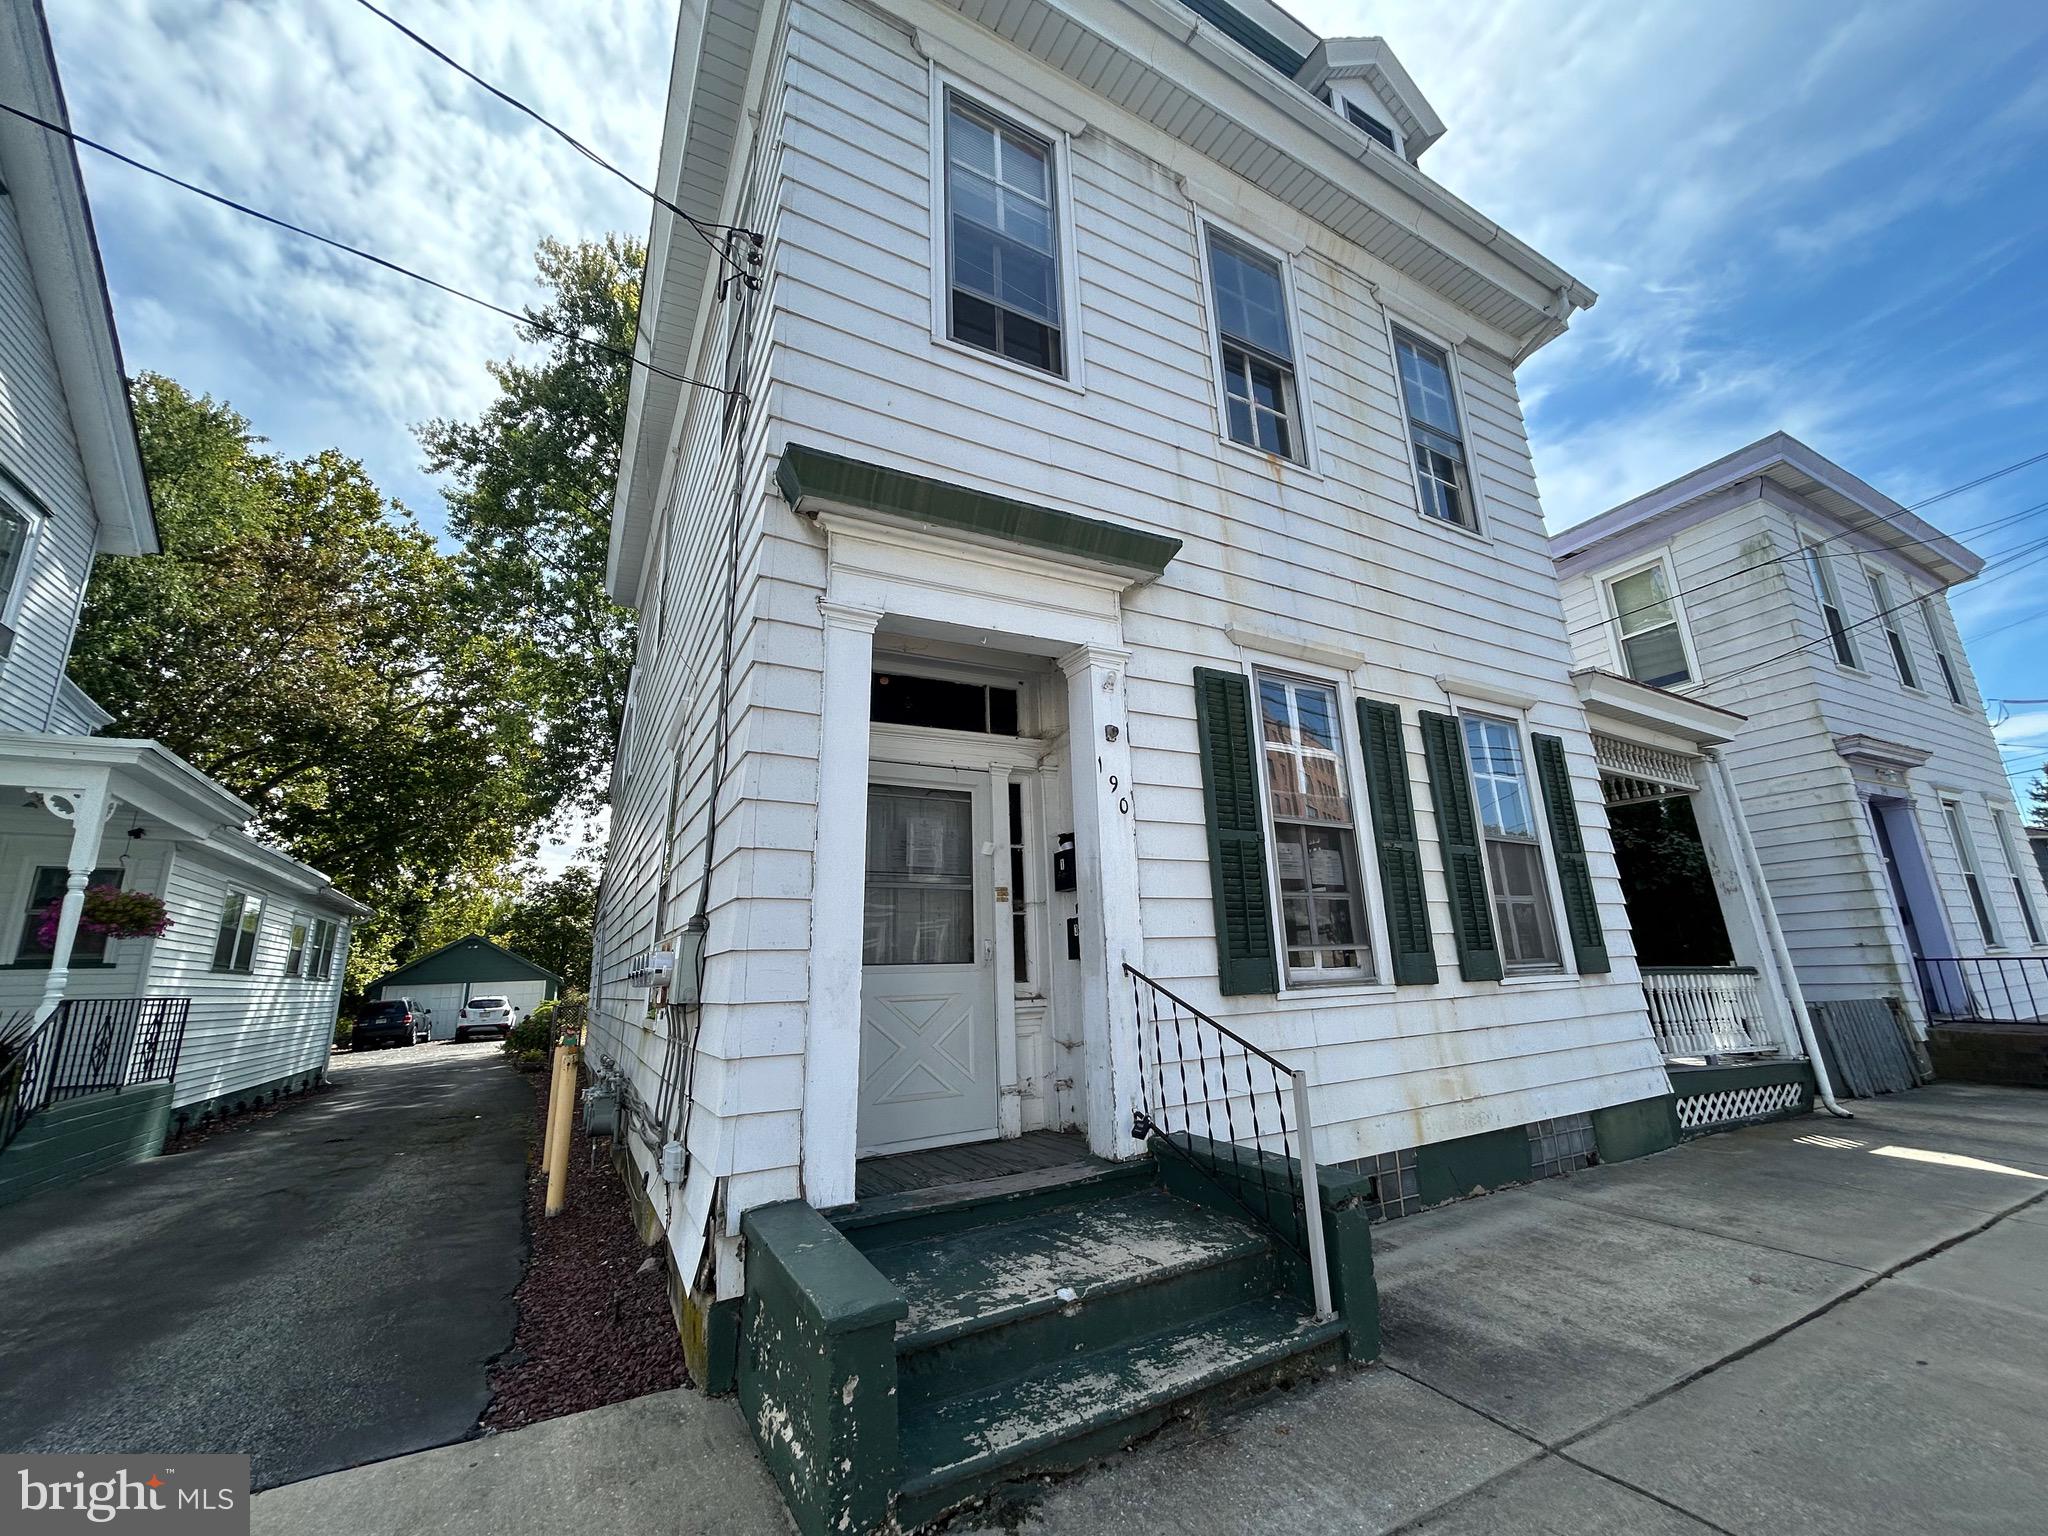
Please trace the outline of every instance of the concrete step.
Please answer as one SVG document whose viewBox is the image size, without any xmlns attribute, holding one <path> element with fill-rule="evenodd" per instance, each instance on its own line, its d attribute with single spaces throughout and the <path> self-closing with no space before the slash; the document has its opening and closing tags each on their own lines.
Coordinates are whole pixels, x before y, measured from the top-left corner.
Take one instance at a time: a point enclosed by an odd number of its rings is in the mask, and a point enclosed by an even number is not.
<svg viewBox="0 0 2048 1536">
<path fill-rule="evenodd" d="M 899 1387 L 905 1404 L 988 1387 L 1051 1362 L 1187 1323 L 1276 1291 L 1272 1244 L 1265 1235 L 1229 1215 L 1151 1188 L 925 1238 L 910 1238 L 868 1249 L 868 1260 L 902 1291 L 910 1310 L 897 1332 Z"/>
<path fill-rule="evenodd" d="M 1200 1405 L 1215 1405 L 1333 1364 L 1340 1358 L 1342 1326 L 1338 1321 L 1315 1323 L 1292 1297 L 1272 1296 L 1231 1307 L 1198 1321 L 1106 1348 L 1053 1361 L 1030 1373 L 982 1390 L 900 1406 L 899 1431 L 904 1471 L 895 1514 L 901 1529 L 910 1530 L 1019 1478 L 1071 1469 L 1130 1442 Z"/>
<path fill-rule="evenodd" d="M 994 1178 L 875 1196 L 827 1213 L 828 1218 L 860 1250 L 979 1227 L 1116 1196 L 1157 1182 L 1157 1171 L 1150 1157 L 1113 1164 L 1097 1160 Z"/>
</svg>

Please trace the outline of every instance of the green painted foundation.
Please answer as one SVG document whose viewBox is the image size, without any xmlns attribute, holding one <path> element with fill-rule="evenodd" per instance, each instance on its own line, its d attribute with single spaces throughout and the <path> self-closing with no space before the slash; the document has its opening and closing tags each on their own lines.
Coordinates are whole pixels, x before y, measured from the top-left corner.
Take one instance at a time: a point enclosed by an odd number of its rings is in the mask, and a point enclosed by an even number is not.
<svg viewBox="0 0 2048 1536">
<path fill-rule="evenodd" d="M 1675 1147 L 1680 1138 L 1673 1095 L 1667 1094 L 1595 1110 L 1592 1115 L 1598 1158 L 1604 1164 L 1623 1162 Z"/>
<path fill-rule="evenodd" d="M 179 1106 L 172 1113 L 172 1130 L 181 1133 L 222 1117 L 262 1107 L 280 1097 L 305 1092 L 317 1087 L 324 1081 L 326 1070 L 324 1066 L 286 1075 Z"/>
<path fill-rule="evenodd" d="M 899 1480 L 896 1324 L 909 1313 L 904 1298 L 844 1236 L 808 1204 L 793 1201 L 751 1209 L 741 1219 L 746 1244 L 743 1331 L 737 1374 L 740 1409 L 800 1531 L 806 1536 L 868 1531 L 884 1524 Z"/>
<path fill-rule="evenodd" d="M 1416 1173 L 1419 1201 L 1424 1208 L 1532 1180 L 1531 1152 L 1526 1127 L 1518 1126 L 1421 1146 L 1416 1151 Z"/>
<path fill-rule="evenodd" d="M 103 1170 L 146 1160 L 160 1153 L 171 1121 L 171 1084 L 159 1082 L 59 1101 L 36 1112 L 0 1154 L 0 1206 L 63 1186 Z"/>
</svg>

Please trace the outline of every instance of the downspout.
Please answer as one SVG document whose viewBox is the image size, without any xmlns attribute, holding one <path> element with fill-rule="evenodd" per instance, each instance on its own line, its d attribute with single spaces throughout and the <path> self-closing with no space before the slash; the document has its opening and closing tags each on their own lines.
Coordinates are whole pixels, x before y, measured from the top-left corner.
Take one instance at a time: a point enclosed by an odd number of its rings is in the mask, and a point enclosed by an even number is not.
<svg viewBox="0 0 2048 1536">
<path fill-rule="evenodd" d="M 1777 916 L 1763 867 L 1729 768 L 1719 751 L 1710 747 L 1703 752 L 1729 814 L 1747 878 L 1752 882 L 1782 992 L 1791 1011 L 1815 1078 L 1818 1095 L 1827 1111 L 1838 1118 L 1856 1118 L 1837 1102 L 1784 933 Z"/>
</svg>

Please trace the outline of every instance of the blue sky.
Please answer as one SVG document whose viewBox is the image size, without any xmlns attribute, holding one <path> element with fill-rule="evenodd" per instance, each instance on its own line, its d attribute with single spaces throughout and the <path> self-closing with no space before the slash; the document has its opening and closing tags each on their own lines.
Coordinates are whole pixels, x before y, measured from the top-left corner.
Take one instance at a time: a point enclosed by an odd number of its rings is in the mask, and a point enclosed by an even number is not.
<svg viewBox="0 0 2048 1536">
<path fill-rule="evenodd" d="M 1294 11 L 1324 35 L 1385 35 L 1450 129 L 1423 163 L 1440 181 L 1599 290 L 1600 304 L 1522 370 L 1523 389 L 1550 522 L 1560 527 L 1781 427 L 1908 504 L 2048 448 L 2048 10 L 2037 3 L 1643 4 L 1638 0 L 1507 0 L 1464 8 L 1419 0 L 1295 0 Z M 645 233 L 641 198 L 415 49 L 351 0 L 64 0 L 49 7 L 77 127 L 207 184 L 514 306 L 532 295 L 530 253 L 541 234 Z M 342 446 L 433 526 L 439 513 L 407 424 L 477 410 L 490 396 L 484 361 L 512 349 L 507 322 L 211 208 L 87 155 L 87 169 L 128 360 L 231 400 L 286 451 Z M 410 23 L 643 178 L 651 177 L 672 43 L 673 0 L 571 6 L 418 0 L 393 8 Z M 1987 696 L 2048 699 L 2039 571 L 1999 581 L 1996 563 L 1954 602 Z M 1939 526 L 1961 531 L 2048 500 L 2048 462 L 1928 509 Z M 2048 706 L 2018 708 L 2000 731 L 2017 765 L 2048 759 Z M 2047 510 L 1978 543 L 1986 555 L 2048 533 Z"/>
</svg>

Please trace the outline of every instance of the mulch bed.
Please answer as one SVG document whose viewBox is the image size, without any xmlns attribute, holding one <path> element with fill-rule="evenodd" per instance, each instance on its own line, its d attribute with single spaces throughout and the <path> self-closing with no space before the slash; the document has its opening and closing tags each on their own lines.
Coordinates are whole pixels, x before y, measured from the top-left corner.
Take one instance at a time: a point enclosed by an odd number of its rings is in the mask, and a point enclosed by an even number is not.
<svg viewBox="0 0 2048 1536">
<path fill-rule="evenodd" d="M 272 1101 L 242 1110 L 218 1112 L 201 1123 L 180 1131 L 174 1130 L 167 1136 L 159 1155 L 170 1156 L 192 1150 L 222 1135 L 240 1131 L 275 1116 L 332 1090 L 332 1082 L 323 1081 L 296 1093 L 282 1094 Z"/>
<path fill-rule="evenodd" d="M 578 1125 L 572 1136 L 565 1210 L 551 1220 L 544 1215 L 546 1178 L 541 1159 L 549 1073 L 530 1073 L 535 1101 L 525 1213 L 531 1241 L 526 1274 L 515 1295 L 519 1315 L 513 1345 L 494 1365 L 489 1378 L 493 1396 L 481 1422 L 486 1433 L 505 1430 L 687 1384 L 684 1359 L 665 1291 L 663 1258 L 642 1245 L 635 1231 L 629 1197 L 610 1165 L 608 1142 L 591 1140 Z"/>
</svg>

